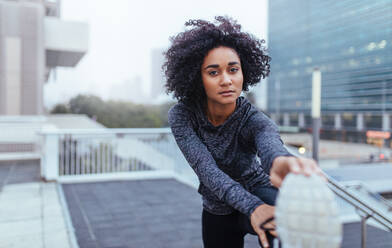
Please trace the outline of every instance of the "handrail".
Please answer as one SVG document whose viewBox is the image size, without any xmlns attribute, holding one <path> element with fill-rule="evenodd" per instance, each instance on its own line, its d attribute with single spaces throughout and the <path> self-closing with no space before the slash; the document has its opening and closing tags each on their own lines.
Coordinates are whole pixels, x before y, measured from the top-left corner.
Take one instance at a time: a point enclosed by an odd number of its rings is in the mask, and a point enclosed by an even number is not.
<svg viewBox="0 0 392 248">
<path fill-rule="evenodd" d="M 364 184 L 363 182 L 359 181 L 349 181 L 344 183 L 344 185 L 347 187 L 359 187 L 359 188 L 364 190 L 370 195 L 375 198 L 381 197 L 380 198 L 376 200 L 379 200 L 385 205 L 388 207 L 388 211 L 392 211 L 392 203 L 388 201 L 384 198 L 382 197 L 377 193 L 372 192 L 369 188 L 369 187 Z"/>
<path fill-rule="evenodd" d="M 342 185 L 332 178 L 325 174 L 326 177 L 328 181 L 328 185 L 331 190 L 336 194 L 338 195 L 344 200 L 359 210 L 364 214 L 365 214 L 366 218 L 371 218 L 373 219 L 391 231 L 392 231 L 392 220 L 382 214 L 377 210 L 367 204 L 346 190 Z"/>
</svg>

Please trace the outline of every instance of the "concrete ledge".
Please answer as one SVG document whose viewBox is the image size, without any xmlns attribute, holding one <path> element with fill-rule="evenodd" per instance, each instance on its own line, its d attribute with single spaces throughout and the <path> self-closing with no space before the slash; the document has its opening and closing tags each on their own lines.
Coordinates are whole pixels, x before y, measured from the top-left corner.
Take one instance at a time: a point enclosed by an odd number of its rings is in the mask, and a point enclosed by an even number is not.
<svg viewBox="0 0 392 248">
<path fill-rule="evenodd" d="M 37 153 L 1 153 L 0 156 L 0 161 L 4 161 L 13 160 L 13 161 L 18 160 L 30 160 L 41 159 L 41 154 Z"/>
<path fill-rule="evenodd" d="M 119 172 L 99 174 L 84 175 L 66 176 L 60 176 L 57 181 L 64 184 L 71 183 L 77 183 L 100 182 L 107 181 L 130 180 L 135 180 L 158 179 L 171 179 L 176 177 L 174 172 L 170 171 L 159 170 L 157 171 L 145 171 L 123 172 L 119 173 Z"/>
</svg>

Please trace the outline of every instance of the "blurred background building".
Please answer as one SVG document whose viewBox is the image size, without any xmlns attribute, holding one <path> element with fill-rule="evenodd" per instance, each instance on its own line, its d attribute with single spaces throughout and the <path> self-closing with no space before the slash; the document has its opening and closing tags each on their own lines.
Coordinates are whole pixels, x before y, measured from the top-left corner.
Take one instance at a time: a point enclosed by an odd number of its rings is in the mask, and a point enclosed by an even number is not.
<svg viewBox="0 0 392 248">
<path fill-rule="evenodd" d="M 162 66 L 164 62 L 164 57 L 163 55 L 164 49 L 161 49 L 157 48 L 152 50 L 151 54 L 152 58 L 151 84 L 150 97 L 153 99 L 159 96 L 160 95 L 165 93 L 165 91 L 164 87 L 165 81 L 164 74 L 162 70 Z"/>
<path fill-rule="evenodd" d="M 311 128 L 311 80 L 313 68 L 318 67 L 322 73 L 322 123 L 321 138 L 358 142 L 366 142 L 366 130 L 389 131 L 391 127 L 392 99 L 392 5 L 390 0 L 366 1 L 345 0 L 341 1 L 304 0 L 300 1 L 278 0 L 269 2 L 269 39 L 268 44 L 272 58 L 271 67 L 271 73 L 268 84 L 268 96 L 267 109 L 276 122 L 284 126 L 297 126 L 303 129 Z"/>
<path fill-rule="evenodd" d="M 88 23 L 64 21 L 60 19 L 60 0 L 54 0 L 10 0 L 6 1 L 0 0 L 0 115 L 39 115 L 44 113 L 43 100 L 43 86 L 57 66 L 75 67 L 87 51 L 88 45 Z"/>
<path fill-rule="evenodd" d="M 165 84 L 166 80 L 162 67 L 165 60 L 164 56 L 165 48 L 155 48 L 151 50 L 151 85 L 150 89 L 149 102 L 155 104 L 160 104 L 169 102 L 173 102 L 172 94 L 166 94 Z"/>
</svg>

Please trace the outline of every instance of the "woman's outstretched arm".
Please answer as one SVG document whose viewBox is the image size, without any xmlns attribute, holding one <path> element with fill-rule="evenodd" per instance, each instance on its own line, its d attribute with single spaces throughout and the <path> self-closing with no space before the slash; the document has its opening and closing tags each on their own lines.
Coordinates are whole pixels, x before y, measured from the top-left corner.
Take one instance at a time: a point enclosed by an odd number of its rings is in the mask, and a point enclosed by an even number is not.
<svg viewBox="0 0 392 248">
<path fill-rule="evenodd" d="M 286 150 L 280 137 L 278 130 L 277 125 L 261 112 L 256 112 L 250 117 L 245 134 L 250 138 L 254 138 L 254 144 L 257 150 L 263 167 L 270 176 L 271 182 L 274 186 L 279 187 L 287 174 L 291 173 L 308 175 L 315 173 L 322 176 L 322 173 L 314 160 L 306 158 L 298 158 L 294 156 Z M 265 219 L 274 215 L 274 208 L 265 204 L 264 205 L 258 206 L 251 215 L 251 224 L 265 247 L 269 247 L 265 233 L 259 226 Z"/>
<path fill-rule="evenodd" d="M 308 176 L 314 173 L 324 178 L 324 174 L 313 159 L 297 157 L 288 152 L 286 148 L 284 147 L 278 131 L 277 125 L 261 112 L 257 112 L 250 118 L 247 130 L 250 130 L 250 134 L 254 138 L 254 142 L 260 158 L 262 165 L 270 176 L 271 182 L 274 186 L 279 187 L 287 174 L 289 173 L 302 174 Z"/>
<path fill-rule="evenodd" d="M 188 162 L 197 175 L 200 181 L 216 195 L 218 199 L 226 203 L 249 217 L 256 207 L 264 203 L 260 199 L 243 188 L 241 184 L 235 181 L 222 171 L 218 167 L 214 159 L 208 149 L 201 141 L 193 129 L 189 116 L 188 110 L 180 104 L 177 104 L 169 110 L 168 117 L 172 132 L 180 149 Z"/>
<path fill-rule="evenodd" d="M 261 162 L 261 165 L 266 173 L 270 174 L 270 172 L 273 162 L 277 157 L 284 156 L 291 157 L 295 155 L 290 154 L 284 146 L 279 134 L 277 125 L 271 120 L 263 113 L 256 110 L 249 118 L 245 129 L 243 132 L 244 137 L 248 140 L 252 140 L 256 149 Z"/>
</svg>

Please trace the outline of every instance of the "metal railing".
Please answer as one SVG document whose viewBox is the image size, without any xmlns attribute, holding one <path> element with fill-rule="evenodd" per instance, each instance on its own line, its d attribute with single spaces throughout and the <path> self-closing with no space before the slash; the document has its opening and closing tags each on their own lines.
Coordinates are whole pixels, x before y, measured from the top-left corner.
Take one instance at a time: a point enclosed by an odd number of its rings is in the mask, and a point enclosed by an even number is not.
<svg viewBox="0 0 392 248">
<path fill-rule="evenodd" d="M 366 195 L 371 199 L 375 201 L 380 203 L 385 209 L 385 211 L 392 215 L 392 203 L 387 200 L 379 194 L 374 192 L 371 190 L 363 182 L 359 181 L 346 181 L 345 183 L 344 181 L 344 186 L 348 189 L 352 189 L 358 192 L 362 192 L 362 195 Z"/>
<path fill-rule="evenodd" d="M 353 206 L 356 210 L 361 219 L 361 247 L 364 248 L 366 247 L 366 221 L 369 219 L 373 219 L 379 224 L 386 228 L 387 230 L 392 231 L 392 218 L 388 217 L 378 209 L 368 204 L 359 196 L 353 192 L 349 192 L 346 187 L 342 185 L 338 182 L 332 178 L 325 174 L 327 178 L 329 187 L 335 194 L 348 203 Z"/>
</svg>

